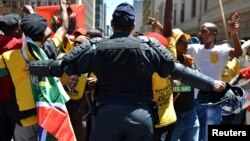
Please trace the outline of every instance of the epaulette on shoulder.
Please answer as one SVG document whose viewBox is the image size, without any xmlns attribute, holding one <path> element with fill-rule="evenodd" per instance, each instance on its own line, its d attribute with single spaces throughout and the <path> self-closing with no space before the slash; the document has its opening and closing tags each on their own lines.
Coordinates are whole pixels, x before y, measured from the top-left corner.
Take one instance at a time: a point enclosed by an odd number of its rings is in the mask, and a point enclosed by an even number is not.
<svg viewBox="0 0 250 141">
<path fill-rule="evenodd" d="M 145 36 L 136 36 L 140 39 L 141 39 L 142 42 L 147 43 L 150 41 L 149 37 Z"/>
<path fill-rule="evenodd" d="M 106 40 L 104 38 L 98 37 L 94 37 L 96 38 L 92 38 L 88 41 L 92 44 L 95 44 L 102 41 L 102 40 Z"/>
<path fill-rule="evenodd" d="M 159 46 L 159 44 L 160 44 L 158 40 L 152 37 L 142 36 L 138 36 L 142 41 L 142 42 L 146 43 L 150 45 L 155 45 Z"/>
</svg>

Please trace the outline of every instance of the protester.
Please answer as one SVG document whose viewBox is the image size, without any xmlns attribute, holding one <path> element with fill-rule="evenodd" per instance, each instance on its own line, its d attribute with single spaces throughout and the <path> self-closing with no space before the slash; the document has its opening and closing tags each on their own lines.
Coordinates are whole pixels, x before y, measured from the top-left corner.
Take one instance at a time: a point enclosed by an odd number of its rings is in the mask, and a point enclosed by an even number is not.
<svg viewBox="0 0 250 141">
<path fill-rule="evenodd" d="M 208 22 L 201 24 L 199 33 L 201 44 L 190 44 L 187 49 L 189 54 L 194 58 L 194 63 L 196 68 L 201 72 L 215 79 L 221 80 L 222 72 L 224 68 L 227 63 L 229 57 L 238 57 L 242 55 L 242 51 L 239 39 L 238 34 L 239 25 L 237 21 L 228 20 L 228 25 L 229 29 L 233 42 L 233 49 L 228 44 L 216 45 L 216 37 L 218 30 L 217 26 L 214 23 Z M 208 131 L 208 125 L 220 125 L 222 116 L 220 104 L 212 106 L 204 104 L 214 102 L 218 101 L 218 94 L 211 92 L 205 92 L 200 90 L 197 97 L 196 108 L 200 123 L 200 133 L 199 140 L 207 141 Z"/>
<path fill-rule="evenodd" d="M 15 96 L 13 93 L 13 83 L 11 79 L 11 76 L 5 71 L 1 71 L 0 74 L 0 85 L 1 85 L 0 94 L 0 140 L 5 141 L 9 141 L 13 138 L 14 130 L 15 126 L 18 119 L 17 105 L 16 103 Z M 3 31 L 3 36 L 1 36 L 0 41 L 0 55 L 10 50 L 16 49 L 20 49 L 22 46 L 22 40 L 21 38 L 22 32 L 19 26 L 21 19 L 19 15 L 15 13 L 10 13 L 12 14 L 7 14 L 1 17 L 0 20 L 0 31 Z"/>
<path fill-rule="evenodd" d="M 188 85 L 186 85 L 182 83 L 178 80 L 174 80 L 173 82 L 174 102 L 174 107 L 176 112 L 177 118 L 177 120 L 174 127 L 171 138 L 171 141 L 179 141 L 177 140 L 186 141 L 198 141 L 199 137 L 199 122 L 197 114 L 195 109 L 194 94 L 194 88 Z M 172 32 L 172 37 L 174 38 L 177 54 L 177 60 L 181 63 L 187 67 L 194 69 L 193 58 L 188 54 L 187 53 L 187 47 L 190 39 L 190 35 L 186 34 L 182 30 L 178 29 L 173 29 Z"/>
<path fill-rule="evenodd" d="M 249 66 L 250 64 L 250 40 L 245 41 L 241 46 L 243 51 L 243 52 L 242 56 L 239 57 L 240 63 L 240 69 L 243 69 Z"/>
<path fill-rule="evenodd" d="M 173 102 L 172 80 L 171 78 L 164 78 L 160 77 L 157 73 L 154 73 L 152 77 L 153 100 L 154 101 L 155 101 L 158 107 L 159 123 L 155 125 L 155 141 L 165 141 L 170 140 L 172 128 L 176 120 L 176 116 L 174 107 Z M 155 32 L 148 32 L 144 33 L 145 36 L 152 37 L 156 39 L 164 46 L 168 49 L 169 49 L 168 42 L 166 38 L 160 34 Z M 172 55 L 176 52 L 171 52 Z"/>
<path fill-rule="evenodd" d="M 176 119 L 176 114 L 174 109 L 173 100 L 173 90 L 172 81 L 174 81 L 170 78 L 162 78 L 154 72 L 153 76 L 153 80 L 154 100 L 157 102 L 158 106 L 158 112 L 160 120 L 159 124 L 155 125 L 155 140 L 158 141 L 166 141 L 171 140 L 172 131 L 173 131 Z M 167 40 L 168 44 L 166 45 L 165 45 L 166 44 L 161 42 L 161 44 L 166 46 L 169 51 L 176 61 L 177 57 L 175 43 L 175 42 L 174 38 L 170 35 L 172 35 L 172 23 L 171 25 L 172 9 L 173 2 L 172 0 L 168 0 L 165 2 L 165 6 L 164 17 L 169 20 L 164 21 L 164 29 L 160 28 L 157 28 L 158 24 L 157 20 L 159 13 L 158 14 L 156 10 L 155 17 L 148 17 L 150 22 L 151 22 L 152 27 L 152 31 L 160 33 L 164 36 L 162 38 L 168 39 Z M 159 39 L 160 41 L 164 41 L 164 39 Z M 159 88 L 164 87 L 166 88 L 161 89 Z"/>
<path fill-rule="evenodd" d="M 250 94 L 249 96 L 250 89 L 250 74 L 249 76 L 250 72 L 250 67 L 248 66 L 247 68 L 241 69 L 239 74 L 234 77 L 231 81 L 230 84 L 235 85 L 241 87 L 245 90 L 245 95 L 247 95 L 248 97 L 246 103 L 248 102 L 249 104 L 250 98 Z M 244 119 L 245 117 L 245 123 L 243 124 L 250 125 L 250 107 L 249 105 L 246 109 L 245 114 L 246 112 Z"/>
</svg>

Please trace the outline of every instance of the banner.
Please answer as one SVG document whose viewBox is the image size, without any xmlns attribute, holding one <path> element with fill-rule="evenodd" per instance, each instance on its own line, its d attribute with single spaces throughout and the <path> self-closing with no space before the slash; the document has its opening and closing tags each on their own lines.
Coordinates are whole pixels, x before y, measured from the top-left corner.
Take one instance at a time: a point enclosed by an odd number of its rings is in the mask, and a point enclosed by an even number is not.
<svg viewBox="0 0 250 141">
<path fill-rule="evenodd" d="M 85 6 L 84 4 L 80 4 L 78 5 L 70 5 L 70 6 L 67 10 L 69 17 L 69 25 L 68 32 L 66 33 L 70 34 L 80 27 L 84 29 L 85 20 L 84 22 L 85 16 Z M 60 7 L 59 5 L 56 5 L 52 6 L 47 6 L 37 7 L 35 8 L 36 12 L 37 13 L 42 16 L 47 20 L 48 24 L 49 27 L 55 32 L 60 25 L 61 25 L 60 18 Z"/>
</svg>

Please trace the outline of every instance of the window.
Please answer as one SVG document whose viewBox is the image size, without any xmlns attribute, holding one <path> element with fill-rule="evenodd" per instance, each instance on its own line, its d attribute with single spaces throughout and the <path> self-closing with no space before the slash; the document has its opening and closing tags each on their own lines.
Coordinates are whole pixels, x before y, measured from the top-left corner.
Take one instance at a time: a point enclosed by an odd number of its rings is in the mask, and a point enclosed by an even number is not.
<svg viewBox="0 0 250 141">
<path fill-rule="evenodd" d="M 11 7 L 11 3 L 8 1 L 3 1 L 3 6 L 6 7 Z"/>
<path fill-rule="evenodd" d="M 18 8 L 18 6 L 16 2 L 17 1 L 12 1 L 12 7 L 14 8 Z"/>
<path fill-rule="evenodd" d="M 208 1 L 206 0 L 205 0 L 204 5 L 204 11 L 207 11 L 207 5 Z"/>
<path fill-rule="evenodd" d="M 31 6 L 36 6 L 36 3 L 35 2 L 31 2 Z"/>
<path fill-rule="evenodd" d="M 181 22 L 184 22 L 184 16 L 185 12 L 184 14 L 185 9 L 185 5 L 186 4 L 182 3 L 181 10 L 181 20 L 180 18 Z"/>
<path fill-rule="evenodd" d="M 176 25 L 176 18 L 177 20 L 176 15 L 176 9 L 174 9 L 174 14 L 173 12 L 174 16 L 174 23 L 173 23 L 175 27 Z"/>
<path fill-rule="evenodd" d="M 196 12 L 196 0 L 192 0 L 192 14 L 191 12 L 193 18 L 194 16 L 195 18 Z"/>
</svg>

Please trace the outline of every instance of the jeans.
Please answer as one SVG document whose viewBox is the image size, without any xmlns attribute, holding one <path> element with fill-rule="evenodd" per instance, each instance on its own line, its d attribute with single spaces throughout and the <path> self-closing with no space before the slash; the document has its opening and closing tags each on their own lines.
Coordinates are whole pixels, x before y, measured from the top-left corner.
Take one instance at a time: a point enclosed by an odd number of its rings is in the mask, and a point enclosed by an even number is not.
<svg viewBox="0 0 250 141">
<path fill-rule="evenodd" d="M 196 113 L 195 109 L 192 109 L 192 110 L 185 112 L 176 112 L 177 117 L 177 121 L 176 122 L 175 127 L 172 134 L 171 141 L 177 141 L 179 138 L 182 141 L 198 141 L 199 135 L 199 124 L 198 117 Z"/>
<path fill-rule="evenodd" d="M 175 127 L 175 122 L 171 124 L 163 127 L 157 128 L 155 128 L 155 141 L 170 141 L 172 133 Z"/>
<path fill-rule="evenodd" d="M 208 125 L 220 125 L 222 117 L 221 110 L 221 109 L 220 105 L 211 106 L 203 105 L 196 101 L 195 106 L 196 111 L 199 119 L 200 124 L 199 141 L 207 141 L 208 137 Z"/>
</svg>

